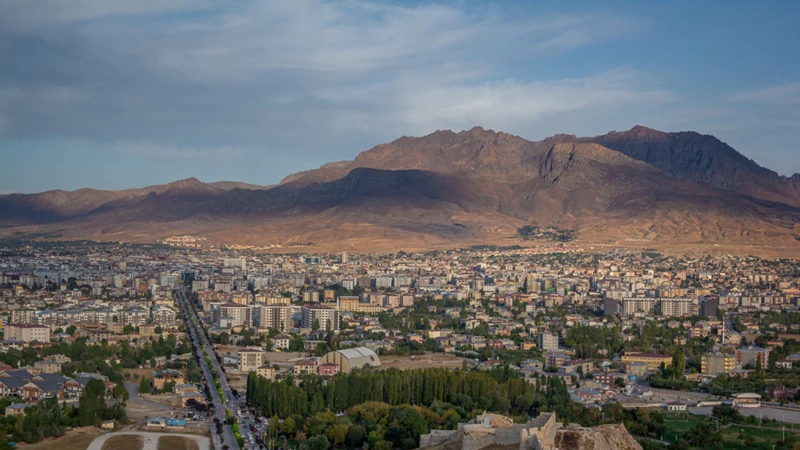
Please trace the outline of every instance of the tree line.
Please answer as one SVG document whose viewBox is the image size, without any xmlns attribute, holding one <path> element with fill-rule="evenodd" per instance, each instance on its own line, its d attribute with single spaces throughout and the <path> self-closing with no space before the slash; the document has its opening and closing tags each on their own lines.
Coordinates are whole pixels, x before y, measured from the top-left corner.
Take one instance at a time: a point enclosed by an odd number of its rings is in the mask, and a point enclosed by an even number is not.
<svg viewBox="0 0 800 450">
<path fill-rule="evenodd" d="M 393 406 L 405 404 L 427 406 L 437 402 L 444 402 L 464 407 L 491 410 L 499 413 L 526 414 L 536 394 L 537 384 L 513 375 L 497 377 L 483 371 L 467 371 L 436 368 L 403 371 L 392 369 L 384 371 L 358 371 L 348 374 L 339 374 L 323 384 L 323 377 L 307 376 L 297 385 L 291 377 L 282 381 L 272 381 L 251 373 L 247 382 L 247 401 L 250 406 L 264 416 L 277 415 L 282 418 L 295 414 L 308 415 L 327 410 L 339 412 L 366 402 L 382 402 Z"/>
</svg>

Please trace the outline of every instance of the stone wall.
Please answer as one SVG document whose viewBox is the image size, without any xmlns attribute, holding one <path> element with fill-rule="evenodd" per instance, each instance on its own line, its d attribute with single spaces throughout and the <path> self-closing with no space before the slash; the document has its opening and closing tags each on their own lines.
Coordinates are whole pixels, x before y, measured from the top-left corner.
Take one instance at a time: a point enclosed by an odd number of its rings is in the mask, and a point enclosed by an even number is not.
<svg viewBox="0 0 800 450">
<path fill-rule="evenodd" d="M 431 430 L 431 434 L 421 435 L 420 438 L 420 448 L 425 448 L 438 446 L 456 438 L 461 432 L 461 430 Z"/>
<path fill-rule="evenodd" d="M 622 425 L 606 425 L 593 428 L 582 428 L 574 424 L 565 428 L 562 423 L 557 422 L 555 413 L 542 413 L 539 417 L 524 424 L 515 424 L 508 418 L 494 414 L 484 413 L 469 423 L 459 425 L 458 430 L 452 431 L 435 430 L 428 434 L 420 437 L 420 448 L 440 450 L 480 450 L 490 447 L 494 449 L 503 448 L 518 448 L 522 450 L 640 450 L 643 449 L 633 438 Z"/>
</svg>

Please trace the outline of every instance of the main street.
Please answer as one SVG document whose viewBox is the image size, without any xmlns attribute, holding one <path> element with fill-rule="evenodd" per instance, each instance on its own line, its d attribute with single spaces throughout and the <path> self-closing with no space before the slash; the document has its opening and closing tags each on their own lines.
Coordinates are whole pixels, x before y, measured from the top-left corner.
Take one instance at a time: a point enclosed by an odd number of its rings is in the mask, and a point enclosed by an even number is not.
<svg viewBox="0 0 800 450">
<path fill-rule="evenodd" d="M 231 425 L 224 425 L 226 414 L 225 404 L 232 404 L 232 395 L 225 374 L 221 371 L 213 348 L 208 341 L 202 330 L 198 331 L 193 323 L 198 327 L 202 327 L 202 322 L 186 296 L 184 290 L 176 290 L 175 295 L 179 302 L 186 321 L 187 331 L 195 351 L 200 357 L 200 367 L 204 376 L 204 380 L 209 390 L 214 410 L 214 418 L 223 423 L 223 432 L 221 437 L 216 433 L 215 426 L 211 425 L 211 435 L 214 442 L 214 448 L 221 449 L 226 445 L 231 449 L 239 449 Z M 203 356 L 203 350 L 205 350 L 220 381 L 225 401 L 220 397 L 216 387 L 213 383 L 213 377 L 209 366 Z M 237 415 L 237 410 L 233 407 L 232 414 Z"/>
</svg>

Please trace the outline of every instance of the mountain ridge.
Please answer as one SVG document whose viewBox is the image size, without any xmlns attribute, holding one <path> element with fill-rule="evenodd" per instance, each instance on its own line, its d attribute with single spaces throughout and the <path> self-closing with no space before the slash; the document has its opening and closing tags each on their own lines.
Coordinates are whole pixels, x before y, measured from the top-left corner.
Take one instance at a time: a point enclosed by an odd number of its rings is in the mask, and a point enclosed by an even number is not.
<svg viewBox="0 0 800 450">
<path fill-rule="evenodd" d="M 517 227 L 530 224 L 576 229 L 579 239 L 600 240 L 642 239 L 664 242 L 770 242 L 795 244 L 800 241 L 800 173 L 786 178 L 758 165 L 715 137 L 692 132 L 666 133 L 638 125 L 630 130 L 592 137 L 558 134 L 537 142 L 514 135 L 478 127 L 458 132 L 443 129 L 422 137 L 405 136 L 359 153 L 353 160 L 335 162 L 287 176 L 277 185 L 265 187 L 233 182 L 204 183 L 194 178 L 125 191 L 74 190 L 0 196 L 0 224 L 6 232 L 65 238 L 157 240 L 174 234 L 202 234 L 224 242 L 277 243 L 304 241 L 346 243 L 397 242 L 447 243 L 513 238 Z"/>
</svg>

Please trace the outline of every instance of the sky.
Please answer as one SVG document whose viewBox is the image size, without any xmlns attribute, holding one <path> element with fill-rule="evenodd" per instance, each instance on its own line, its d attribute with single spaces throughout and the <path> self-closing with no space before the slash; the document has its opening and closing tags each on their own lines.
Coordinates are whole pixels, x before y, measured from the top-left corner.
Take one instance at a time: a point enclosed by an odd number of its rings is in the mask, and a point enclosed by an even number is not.
<svg viewBox="0 0 800 450">
<path fill-rule="evenodd" d="M 82 188 L 117 189 L 159 184 L 192 176 L 207 182 L 232 179 L 267 186 L 294 172 L 354 157 L 361 151 L 403 136 L 421 136 L 440 129 L 465 130 L 477 125 L 537 140 L 559 133 L 592 136 L 643 125 L 665 131 L 691 130 L 712 134 L 760 164 L 787 176 L 800 170 L 800 1 L 646 1 L 449 1 L 301 0 L 216 2 L 205 0 L 14 0 L 0 2 L 0 155 L 4 163 L 0 178 L 0 193 Z"/>
</svg>

